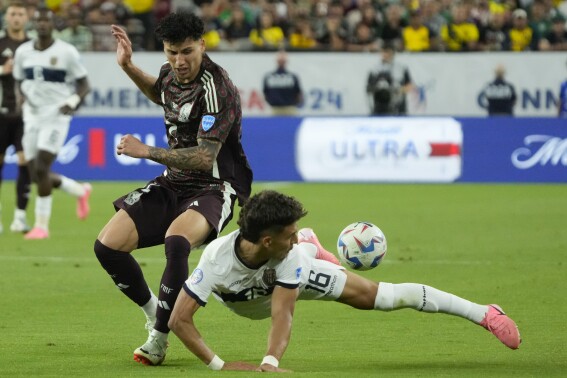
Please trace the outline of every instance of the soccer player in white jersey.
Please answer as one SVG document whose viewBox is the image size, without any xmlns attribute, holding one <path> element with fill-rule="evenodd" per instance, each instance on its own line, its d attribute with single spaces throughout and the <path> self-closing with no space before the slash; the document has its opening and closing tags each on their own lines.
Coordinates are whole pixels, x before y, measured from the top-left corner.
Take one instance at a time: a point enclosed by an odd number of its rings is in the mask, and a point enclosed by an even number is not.
<svg viewBox="0 0 567 378">
<path fill-rule="evenodd" d="M 517 349 L 521 341 L 516 324 L 496 305 L 481 305 L 422 284 L 409 283 L 395 284 L 383 282 L 376 283 L 360 276 L 329 260 L 337 261 L 330 252 L 324 250 L 313 231 L 309 229 L 298 230 L 297 223 L 306 213 L 301 203 L 293 198 L 274 191 L 263 191 L 251 197 L 242 209 L 238 223 L 240 229 L 213 241 L 205 248 L 198 265 L 184 285 L 175 304 L 169 323 L 170 328 L 193 354 L 214 370 L 252 370 L 282 372 L 287 370 L 279 368 L 279 363 L 289 343 L 296 300 L 327 300 L 340 302 L 358 309 L 388 311 L 409 308 L 430 313 L 444 313 L 464 318 L 489 330 L 503 343 L 511 349 Z M 196 311 L 206 305 L 211 294 L 225 306 L 239 315 L 253 319 L 272 318 L 272 323 L 268 338 L 268 345 L 265 357 L 257 366 L 242 361 L 224 362 L 205 342 L 195 326 L 193 319 Z"/>
<path fill-rule="evenodd" d="M 77 198 L 77 216 L 81 219 L 86 218 L 89 212 L 88 198 L 92 187 L 86 183 L 79 183 L 67 177 L 51 172 L 51 166 L 64 143 L 68 133 L 72 115 L 90 90 L 86 70 L 75 47 L 58 39 L 54 39 L 52 33 L 54 28 L 52 12 L 46 8 L 38 8 L 34 15 L 33 20 L 38 37 L 21 45 L 15 52 L 13 76 L 18 82 L 20 98 L 22 105 L 24 124 L 23 148 L 33 182 L 37 184 L 37 197 L 35 205 L 35 225 L 24 237 L 28 239 L 44 239 L 49 237 L 49 223 L 52 205 L 52 188 L 59 188 Z"/>
</svg>

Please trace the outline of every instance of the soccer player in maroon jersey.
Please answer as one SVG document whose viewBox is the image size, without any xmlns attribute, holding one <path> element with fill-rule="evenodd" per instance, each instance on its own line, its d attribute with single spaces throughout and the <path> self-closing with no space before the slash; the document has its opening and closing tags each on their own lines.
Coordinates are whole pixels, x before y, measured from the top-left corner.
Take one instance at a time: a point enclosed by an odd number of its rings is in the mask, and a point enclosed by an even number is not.
<svg viewBox="0 0 567 378">
<path fill-rule="evenodd" d="M 159 365 L 164 359 L 167 346 L 168 320 L 183 283 L 188 277 L 188 256 L 191 250 L 216 238 L 232 217 L 235 201 L 241 202 L 250 196 L 252 173 L 241 144 L 241 121 L 242 115 L 239 93 L 224 69 L 212 62 L 205 52 L 203 21 L 193 14 L 181 12 L 170 14 L 161 20 L 154 33 L 163 41 L 167 61 L 161 68 L 157 78 L 143 71 L 132 62 L 132 45 L 125 31 L 117 26 L 112 25 L 112 33 L 117 41 L 117 63 L 151 101 L 162 106 L 165 114 L 165 127 L 169 148 L 159 148 L 147 145 L 132 135 L 124 135 L 117 146 L 117 153 L 136 158 L 149 159 L 167 166 L 163 174 L 114 202 L 117 211 L 100 233 L 94 247 L 95 254 L 118 288 L 141 308 L 146 316 L 149 336 L 145 344 L 134 351 L 134 360 L 149 365 Z M 166 264 L 157 298 L 148 287 L 140 267 L 131 254 L 132 250 L 161 244 L 165 246 Z"/>
<path fill-rule="evenodd" d="M 26 210 L 29 196 L 31 180 L 22 149 L 23 123 L 21 110 L 16 101 L 16 87 L 15 80 L 12 74 L 13 68 L 13 57 L 17 47 L 28 40 L 25 31 L 25 26 L 28 19 L 25 3 L 13 2 L 6 8 L 5 15 L 6 27 L 0 39 L 0 157 L 0 186 L 2 181 L 2 172 L 6 150 L 10 145 L 14 145 L 18 160 L 18 172 L 16 182 L 16 208 L 14 214 L 14 219 L 10 227 L 11 232 L 27 232 L 30 228 L 27 223 L 26 216 Z M 3 230 L 0 218 L 0 234 Z"/>
</svg>

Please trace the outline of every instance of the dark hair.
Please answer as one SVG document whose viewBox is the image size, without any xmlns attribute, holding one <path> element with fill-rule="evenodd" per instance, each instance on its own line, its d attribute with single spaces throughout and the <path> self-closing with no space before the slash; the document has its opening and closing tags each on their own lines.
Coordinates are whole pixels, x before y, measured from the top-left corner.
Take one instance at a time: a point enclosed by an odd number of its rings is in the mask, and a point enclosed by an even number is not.
<svg viewBox="0 0 567 378">
<path fill-rule="evenodd" d="M 238 222 L 242 238 L 254 243 L 258 241 L 265 231 L 278 233 L 284 228 L 304 217 L 307 213 L 302 204 L 294 198 L 271 190 L 266 190 L 260 192 L 249 198 L 241 210 Z"/>
<path fill-rule="evenodd" d="M 195 41 L 199 40 L 204 35 L 204 24 L 202 20 L 194 14 L 183 11 L 171 13 L 161 19 L 155 29 L 155 33 L 159 40 L 174 43 L 184 42 L 188 37 Z"/>
</svg>

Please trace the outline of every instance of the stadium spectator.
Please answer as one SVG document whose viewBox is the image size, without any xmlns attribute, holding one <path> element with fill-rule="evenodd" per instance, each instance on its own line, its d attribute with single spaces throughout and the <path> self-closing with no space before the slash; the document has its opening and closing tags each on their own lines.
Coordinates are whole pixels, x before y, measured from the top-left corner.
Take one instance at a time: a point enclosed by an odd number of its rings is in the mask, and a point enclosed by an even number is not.
<svg viewBox="0 0 567 378">
<path fill-rule="evenodd" d="M 407 24 L 403 18 L 403 14 L 404 10 L 401 5 L 395 3 L 391 3 L 385 10 L 385 22 L 382 29 L 381 39 L 384 45 L 392 46 L 395 51 L 401 51 L 403 48 L 403 43 L 402 30 Z"/>
<path fill-rule="evenodd" d="M 56 38 L 60 39 L 75 46 L 79 52 L 92 51 L 93 49 L 93 35 L 89 28 L 83 24 L 83 16 L 81 11 L 78 7 L 74 7 L 69 10 L 67 21 L 67 27 L 60 31 L 55 33 Z"/>
<path fill-rule="evenodd" d="M 528 26 L 527 13 L 525 10 L 518 8 L 513 11 L 512 16 L 512 27 L 508 30 L 509 50 L 517 52 L 522 51 L 529 51 L 534 49 L 533 42 L 534 42 L 533 35 L 533 30 Z"/>
<path fill-rule="evenodd" d="M 25 239 L 44 239 L 49 237 L 49 223 L 52 205 L 52 188 L 58 188 L 77 198 L 77 216 L 81 219 L 85 219 L 89 213 L 88 199 L 91 191 L 91 185 L 80 183 L 51 171 L 51 167 L 66 139 L 70 125 L 72 115 L 90 90 L 86 69 L 82 63 L 77 49 L 71 45 L 53 37 L 53 12 L 47 8 L 39 7 L 33 18 L 38 39 L 26 42 L 16 49 L 13 74 L 18 83 L 19 91 L 23 97 L 24 136 L 22 141 L 25 158 L 29 167 L 32 180 L 37 186 L 37 197 L 35 203 L 35 226 L 25 235 Z"/>
<path fill-rule="evenodd" d="M 288 57 L 285 51 L 279 51 L 276 58 L 277 66 L 276 70 L 265 75 L 263 82 L 263 93 L 267 102 L 271 106 L 273 114 L 284 116 L 297 114 L 297 107 L 303 103 L 303 96 L 299 77 L 295 74 L 287 70 Z"/>
<path fill-rule="evenodd" d="M 310 229 L 298 229 L 297 222 L 307 214 L 302 204 L 294 198 L 266 189 L 251 197 L 242 209 L 238 221 L 239 229 L 221 237 L 206 247 L 195 270 L 185 282 L 176 303 L 169 323 L 172 330 L 192 353 L 212 370 L 255 370 L 273 372 L 287 372 L 278 366 L 289 344 L 296 300 L 332 300 L 359 310 L 374 310 L 388 312 L 407 308 L 426 313 L 442 313 L 462 318 L 488 330 L 508 348 L 517 349 L 521 343 L 520 334 L 514 321 L 506 315 L 498 305 L 482 305 L 423 284 L 374 282 L 331 261 L 336 261 L 336 257 L 322 247 L 315 233 Z M 206 344 L 195 325 L 194 317 L 196 312 L 207 304 L 211 294 L 223 305 L 238 315 L 254 320 L 271 318 L 266 354 L 259 366 L 241 361 L 225 362 Z"/>
<path fill-rule="evenodd" d="M 441 5 L 439 1 L 435 0 L 424 0 L 422 6 L 418 9 L 422 14 L 422 18 L 423 24 L 429 28 L 435 36 L 440 36 L 442 27 L 447 23 L 447 19 L 440 14 Z"/>
<path fill-rule="evenodd" d="M 258 18 L 257 24 L 251 32 L 249 38 L 256 49 L 267 50 L 272 50 L 284 47 L 285 43 L 285 36 L 281 27 L 274 24 L 274 17 L 271 11 L 266 10 L 261 13 Z"/>
<path fill-rule="evenodd" d="M 147 341 L 133 352 L 135 360 L 145 364 L 158 365 L 164 360 L 168 342 L 168 320 L 178 294 L 188 274 L 188 257 L 191 250 L 216 238 L 231 219 L 236 202 L 242 203 L 250 195 L 252 174 L 241 144 L 241 122 L 242 114 L 238 90 L 229 78 L 225 70 L 212 61 L 205 52 L 203 21 L 192 13 L 179 12 L 169 14 L 158 23 L 154 33 L 163 43 L 167 62 L 162 65 L 157 78 L 143 71 L 131 61 L 133 54 L 128 36 L 122 28 L 113 25 L 111 31 L 117 42 L 117 62 L 144 95 L 153 102 L 162 106 L 164 111 L 168 148 L 153 147 L 145 144 L 132 135 L 124 135 L 117 146 L 117 153 L 140 159 L 149 159 L 166 166 L 166 171 L 145 186 L 115 200 L 114 205 L 117 211 L 99 234 L 94 246 L 95 253 L 100 263 L 123 293 L 141 308 L 146 317 L 146 328 L 149 332 Z M 164 244 L 166 264 L 162 275 L 158 297 L 153 294 L 145 280 L 141 268 L 131 254 L 132 250 Z"/>
<path fill-rule="evenodd" d="M 559 95 L 558 106 L 558 116 L 561 118 L 567 118 L 567 79 L 565 79 L 560 85 Z"/>
<path fill-rule="evenodd" d="M 487 102 L 487 110 L 489 116 L 513 116 L 513 109 L 516 103 L 517 99 L 516 91 L 514 85 L 505 80 L 505 69 L 503 65 L 498 65 L 495 70 L 495 79 L 486 86 L 483 91 L 483 95 Z"/>
<path fill-rule="evenodd" d="M 530 9 L 529 20 L 529 25 L 533 32 L 533 37 L 537 46 L 540 40 L 546 36 L 551 29 L 551 16 L 547 12 L 546 6 L 543 0 L 534 0 L 532 4 Z"/>
<path fill-rule="evenodd" d="M 483 51 L 504 51 L 509 49 L 508 29 L 506 25 L 504 11 L 490 14 L 490 19 L 488 25 L 480 28 L 479 35 L 479 49 Z"/>
<path fill-rule="evenodd" d="M 289 48 L 297 50 L 312 50 L 318 48 L 318 43 L 315 37 L 315 33 L 313 29 L 311 24 L 307 18 L 302 16 L 296 19 L 295 23 L 292 25 L 289 37 Z"/>
<path fill-rule="evenodd" d="M 402 33 L 404 49 L 405 51 L 414 52 L 423 52 L 435 50 L 438 48 L 437 38 L 433 31 L 423 24 L 420 12 L 418 10 L 410 12 L 410 18 L 409 25 L 402 29 Z"/>
<path fill-rule="evenodd" d="M 379 37 L 373 34 L 372 30 L 366 23 L 361 22 L 356 25 L 353 35 L 350 38 L 347 48 L 348 51 L 369 52 L 376 52 L 380 50 L 380 44 Z"/>
<path fill-rule="evenodd" d="M 16 99 L 16 84 L 12 74 L 14 63 L 14 53 L 21 44 L 29 40 L 25 32 L 25 26 L 29 18 L 23 2 L 12 2 L 5 10 L 5 28 L 0 36 L 0 81 L 1 85 L 0 90 L 0 186 L 2 182 L 2 176 L 5 154 L 10 145 L 14 146 L 17 157 L 18 171 L 16 181 L 16 205 L 13 220 L 10 226 L 11 232 L 26 232 L 30 229 L 27 223 L 26 212 L 30 190 L 30 176 L 22 148 L 23 122 L 20 105 Z M 3 231 L 3 225 L 0 217 L 0 235 Z"/>
<path fill-rule="evenodd" d="M 539 45 L 539 50 L 546 51 L 567 51 L 567 31 L 565 27 L 565 18 L 559 14 L 553 17 L 552 23 L 552 27 L 550 31 L 540 40 Z"/>
<path fill-rule="evenodd" d="M 249 37 L 251 30 L 252 32 L 253 25 L 247 20 L 245 12 L 243 8 L 239 2 L 237 2 L 232 5 L 232 10 L 230 15 L 227 20 L 227 25 L 225 29 L 226 38 L 228 43 L 228 48 L 232 50 L 250 50 L 252 46 Z"/>
<path fill-rule="evenodd" d="M 201 18 L 204 24 L 205 30 L 203 37 L 205 44 L 207 50 L 215 50 L 224 47 L 222 44 L 225 36 L 219 19 L 217 14 L 216 5 L 213 0 L 209 0 L 201 2 Z"/>
<path fill-rule="evenodd" d="M 452 6 L 451 16 L 452 18 L 450 22 L 442 27 L 441 32 L 441 37 L 444 42 L 445 48 L 446 51 L 455 52 L 476 51 L 479 38 L 479 31 L 477 26 L 469 20 L 468 8 L 462 3 L 458 3 Z"/>
<path fill-rule="evenodd" d="M 323 13 L 319 6 L 314 24 L 315 36 L 320 45 L 331 51 L 341 51 L 345 49 L 347 40 L 349 33 L 348 24 L 343 17 L 344 15 L 343 9 L 340 3 L 335 3 L 333 2 L 328 6 L 327 13 Z"/>
<path fill-rule="evenodd" d="M 130 16 L 140 21 L 143 27 L 144 32 L 142 40 L 146 42 L 142 46 L 143 50 L 150 51 L 155 49 L 155 39 L 152 32 L 154 29 L 155 23 L 155 19 L 153 11 L 155 0 L 112 0 L 121 5 L 127 6 L 128 11 L 128 15 L 127 19 L 120 19 L 119 16 L 117 21 L 122 25 L 126 25 Z"/>
<path fill-rule="evenodd" d="M 392 46 L 387 45 L 383 47 L 381 55 L 381 61 L 378 67 L 368 75 L 366 90 L 369 100 L 371 111 L 371 115 L 407 115 L 406 94 L 413 88 L 411 77 L 408 69 L 405 65 L 398 63 L 395 59 L 395 52 Z"/>
</svg>

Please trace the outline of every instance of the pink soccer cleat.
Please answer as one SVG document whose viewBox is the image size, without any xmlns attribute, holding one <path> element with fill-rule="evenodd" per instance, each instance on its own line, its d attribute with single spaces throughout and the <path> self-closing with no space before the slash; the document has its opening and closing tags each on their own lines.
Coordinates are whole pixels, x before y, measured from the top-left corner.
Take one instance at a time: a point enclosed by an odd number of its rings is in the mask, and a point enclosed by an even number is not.
<svg viewBox="0 0 567 378">
<path fill-rule="evenodd" d="M 519 331 L 514 321 L 506 315 L 500 307 L 495 304 L 491 304 L 488 311 L 480 324 L 482 326 L 496 336 L 503 344 L 512 349 L 518 349 L 521 342 L 521 339 Z"/>
<path fill-rule="evenodd" d="M 47 230 L 40 227 L 34 227 L 33 229 L 24 235 L 24 239 L 29 240 L 35 240 L 46 239 L 49 237 L 49 233 Z"/>
<path fill-rule="evenodd" d="M 90 195 L 92 191 L 92 186 L 88 183 L 82 183 L 85 190 L 85 194 L 77 199 L 77 206 L 76 210 L 77 216 L 80 220 L 85 220 L 88 216 L 90 212 L 89 199 Z"/>
<path fill-rule="evenodd" d="M 341 265 L 338 259 L 330 252 L 324 249 L 320 243 L 314 231 L 310 228 L 304 228 L 298 231 L 298 244 L 306 242 L 313 244 L 317 247 L 317 252 L 315 258 L 317 259 L 324 260 L 328 261 L 337 265 Z"/>
</svg>

